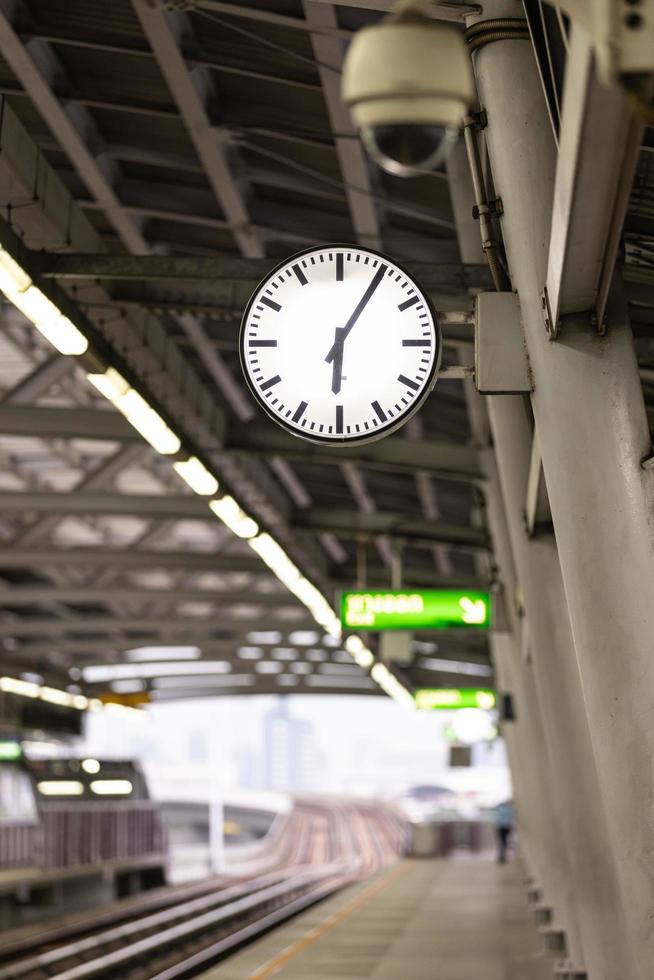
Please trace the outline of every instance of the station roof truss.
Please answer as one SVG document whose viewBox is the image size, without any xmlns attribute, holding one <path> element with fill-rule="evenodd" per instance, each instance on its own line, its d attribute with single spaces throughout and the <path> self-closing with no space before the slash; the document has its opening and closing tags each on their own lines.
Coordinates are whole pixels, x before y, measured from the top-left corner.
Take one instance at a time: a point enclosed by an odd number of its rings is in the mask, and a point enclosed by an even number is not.
<svg viewBox="0 0 654 980">
<path fill-rule="evenodd" d="M 441 380 L 418 416 L 384 442 L 336 452 L 293 439 L 262 417 L 246 390 L 238 364 L 238 330 L 243 307 L 261 276 L 283 258 L 309 245 L 356 241 L 385 251 L 417 273 L 439 312 L 470 310 L 474 293 L 491 286 L 486 267 L 461 264 L 447 176 L 440 172 L 407 181 L 386 175 L 370 164 L 339 98 L 341 59 L 352 31 L 376 21 L 390 4 L 305 0 L 191 1 L 168 4 L 125 0 L 99 5 L 80 0 L 20 0 L 0 15 L 0 194 L 3 218 L 21 239 L 42 276 L 57 281 L 110 348 L 127 359 L 145 394 L 152 395 L 225 478 L 232 492 L 276 535 L 308 577 L 336 604 L 339 590 L 357 585 L 388 588 L 399 557 L 405 586 L 487 588 L 494 578 L 492 551 L 484 520 L 483 483 L 461 381 Z M 95 690 L 86 667 L 132 663 L 126 652 L 141 647 L 194 645 L 216 668 L 156 678 L 156 696 L 261 692 L 380 692 L 340 646 L 321 634 L 305 608 L 274 578 L 247 545 L 218 522 L 162 459 L 92 389 L 73 359 L 57 355 L 13 306 L 3 305 L 0 346 L 0 643 L 6 670 L 38 672 L 50 681 Z M 647 394 L 654 400 L 652 164 L 654 141 L 645 131 L 620 249 Z M 486 636 L 421 634 L 404 677 L 410 687 L 474 683 L 490 669 Z M 445 366 L 473 361 L 471 324 L 453 319 L 445 324 Z M 537 53 L 553 73 L 556 22 L 538 40 Z"/>
</svg>

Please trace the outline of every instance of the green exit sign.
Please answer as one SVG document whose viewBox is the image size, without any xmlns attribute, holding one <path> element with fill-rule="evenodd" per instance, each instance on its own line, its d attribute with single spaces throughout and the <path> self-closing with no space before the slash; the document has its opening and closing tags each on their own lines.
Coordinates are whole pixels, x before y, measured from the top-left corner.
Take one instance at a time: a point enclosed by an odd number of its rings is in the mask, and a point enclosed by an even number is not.
<svg viewBox="0 0 654 980">
<path fill-rule="evenodd" d="M 492 690 L 479 688 L 456 688 L 452 689 L 440 688 L 422 688 L 414 691 L 414 699 L 417 708 L 423 710 L 454 710 L 464 708 L 477 708 L 485 710 L 490 710 L 496 706 L 496 695 Z"/>
<path fill-rule="evenodd" d="M 344 628 L 363 630 L 405 630 L 409 631 L 462 628 L 488 629 L 490 622 L 490 595 L 487 591 L 425 590 L 360 591 L 343 593 L 341 605 L 341 623 Z"/>
</svg>

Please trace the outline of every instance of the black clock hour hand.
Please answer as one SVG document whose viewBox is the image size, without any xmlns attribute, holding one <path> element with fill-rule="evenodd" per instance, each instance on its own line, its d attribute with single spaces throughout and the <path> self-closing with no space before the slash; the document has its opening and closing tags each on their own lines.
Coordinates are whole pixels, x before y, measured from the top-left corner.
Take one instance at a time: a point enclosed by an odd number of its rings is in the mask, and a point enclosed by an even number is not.
<svg viewBox="0 0 654 980">
<path fill-rule="evenodd" d="M 334 352 L 332 371 L 332 393 L 337 394 L 341 391 L 344 347 L 344 328 L 336 328 L 334 344 L 333 348 Z"/>
<path fill-rule="evenodd" d="M 339 345 L 341 349 L 341 359 L 342 357 L 342 349 L 344 341 L 359 318 L 384 276 L 388 267 L 383 263 L 379 268 L 346 324 L 344 328 L 339 328 L 341 332 L 336 338 L 332 346 L 325 359 L 327 363 L 331 363 L 337 356 Z"/>
</svg>

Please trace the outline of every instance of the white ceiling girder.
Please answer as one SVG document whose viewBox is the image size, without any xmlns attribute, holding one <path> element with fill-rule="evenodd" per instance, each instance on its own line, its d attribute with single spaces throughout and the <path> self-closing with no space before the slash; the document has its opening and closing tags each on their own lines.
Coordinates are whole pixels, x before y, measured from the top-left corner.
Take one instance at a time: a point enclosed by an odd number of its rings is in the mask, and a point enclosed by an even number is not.
<svg viewBox="0 0 654 980">
<path fill-rule="evenodd" d="M 13 28 L 4 10 L 0 9 L 0 46 L 3 56 L 48 124 L 55 132 L 60 143 L 65 146 L 68 154 L 82 178 L 91 192 L 101 204 L 109 219 L 122 239 L 136 252 L 146 251 L 146 243 L 139 230 L 123 213 L 120 202 L 74 124 L 63 108 Z"/>
<path fill-rule="evenodd" d="M 250 218 L 239 187 L 230 169 L 220 132 L 210 121 L 203 98 L 177 43 L 173 15 L 145 0 L 132 0 L 132 4 L 155 55 L 161 72 L 176 103 L 212 188 L 216 199 L 228 220 L 235 239 L 244 257 L 258 258 L 265 254 L 263 247 L 251 225 Z"/>
<path fill-rule="evenodd" d="M 319 63 L 318 70 L 332 130 L 355 235 L 360 244 L 378 249 L 382 247 L 381 230 L 376 206 L 372 192 L 366 156 L 350 114 L 341 97 L 341 70 L 343 62 L 343 45 L 340 39 L 320 33 L 312 33 L 311 38 L 313 49 Z M 318 30 L 337 27 L 336 15 L 332 4 L 317 3 L 313 0 L 304 0 L 303 4 L 306 20 L 311 27 Z M 324 65 L 332 65 L 335 70 L 330 70 Z"/>
</svg>

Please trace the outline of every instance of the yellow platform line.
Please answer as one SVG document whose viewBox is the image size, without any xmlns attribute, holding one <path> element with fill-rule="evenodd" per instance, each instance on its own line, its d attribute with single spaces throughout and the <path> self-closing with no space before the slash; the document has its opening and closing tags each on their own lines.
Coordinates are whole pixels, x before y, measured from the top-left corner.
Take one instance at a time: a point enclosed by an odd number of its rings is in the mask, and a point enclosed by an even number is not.
<svg viewBox="0 0 654 980">
<path fill-rule="evenodd" d="M 385 876 L 382 880 L 367 888 L 364 892 L 338 912 L 331 916 L 319 926 L 315 928 L 249 975 L 248 980 L 264 980 L 274 974 L 292 959 L 319 940 L 325 934 L 343 921 L 356 910 L 366 903 L 376 894 L 385 888 L 407 870 L 408 866 L 404 865 Z"/>
</svg>

